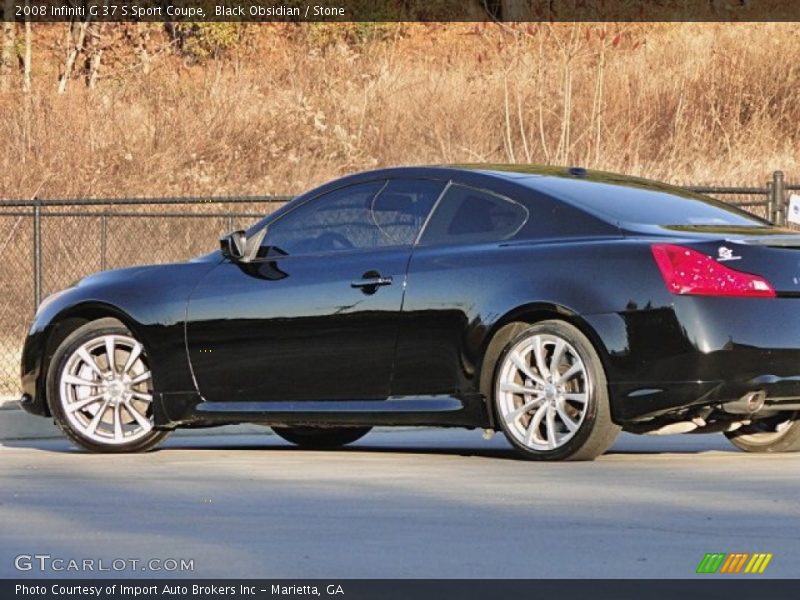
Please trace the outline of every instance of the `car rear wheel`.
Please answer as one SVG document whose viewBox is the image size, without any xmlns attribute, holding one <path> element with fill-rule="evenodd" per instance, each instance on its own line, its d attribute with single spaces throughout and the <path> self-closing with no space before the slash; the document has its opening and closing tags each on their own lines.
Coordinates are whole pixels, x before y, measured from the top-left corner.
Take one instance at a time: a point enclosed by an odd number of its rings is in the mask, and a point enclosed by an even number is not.
<svg viewBox="0 0 800 600">
<path fill-rule="evenodd" d="M 80 446 L 94 452 L 137 452 L 151 449 L 163 440 L 170 432 L 155 430 L 153 416 L 153 383 L 148 358 L 143 344 L 134 338 L 130 331 L 114 319 L 103 319 L 86 324 L 68 336 L 57 349 L 50 364 L 47 383 L 47 395 L 49 407 L 57 424 L 67 437 Z"/>
<path fill-rule="evenodd" d="M 340 447 L 354 442 L 366 435 L 372 427 L 346 427 L 334 428 L 312 427 L 283 427 L 273 426 L 273 431 L 280 437 L 289 442 L 301 447 L 315 449 L 331 449 Z"/>
<path fill-rule="evenodd" d="M 734 446 L 746 452 L 765 453 L 795 452 L 800 451 L 800 414 L 796 413 L 789 414 L 785 413 L 768 419 L 758 420 L 731 432 L 724 433 Z"/>
<path fill-rule="evenodd" d="M 495 373 L 494 404 L 498 422 L 507 438 L 522 457 L 534 460 L 591 460 L 605 452 L 613 443 L 621 429 L 611 421 L 606 379 L 602 364 L 590 341 L 575 326 L 562 321 L 551 320 L 538 323 L 524 330 L 508 342 L 498 361 Z"/>
</svg>

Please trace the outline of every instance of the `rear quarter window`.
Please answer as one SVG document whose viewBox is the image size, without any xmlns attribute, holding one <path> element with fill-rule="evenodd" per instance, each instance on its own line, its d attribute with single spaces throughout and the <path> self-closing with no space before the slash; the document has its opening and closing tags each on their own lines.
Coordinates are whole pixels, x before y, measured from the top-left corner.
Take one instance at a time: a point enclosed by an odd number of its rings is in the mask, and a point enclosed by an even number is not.
<svg viewBox="0 0 800 600">
<path fill-rule="evenodd" d="M 437 205 L 422 234 L 419 245 L 475 243 L 507 240 L 517 234 L 527 221 L 529 216 L 528 209 L 513 200 L 484 191 L 457 184 L 449 187 Z"/>
</svg>

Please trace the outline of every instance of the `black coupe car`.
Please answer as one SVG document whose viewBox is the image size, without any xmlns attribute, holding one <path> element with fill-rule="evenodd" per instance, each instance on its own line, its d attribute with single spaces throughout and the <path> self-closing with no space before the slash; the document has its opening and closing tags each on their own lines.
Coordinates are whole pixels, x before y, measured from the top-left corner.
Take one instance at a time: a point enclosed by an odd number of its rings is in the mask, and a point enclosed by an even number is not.
<svg viewBox="0 0 800 600">
<path fill-rule="evenodd" d="M 71 440 L 93 451 L 124 452 L 151 449 L 175 428 L 250 422 L 271 426 L 279 436 L 302 446 L 334 447 L 356 441 L 374 426 L 409 425 L 501 429 L 523 458 L 589 460 L 607 451 L 620 430 L 642 433 L 723 432 L 737 447 L 750 451 L 800 450 L 800 236 L 716 200 L 651 181 L 586 170 L 500 165 L 387 168 L 349 176 L 305 193 L 249 229 L 222 238 L 221 250 L 185 263 L 130 268 L 96 274 L 46 299 L 39 308 L 22 353 L 23 406 L 34 414 L 52 416 Z"/>
</svg>

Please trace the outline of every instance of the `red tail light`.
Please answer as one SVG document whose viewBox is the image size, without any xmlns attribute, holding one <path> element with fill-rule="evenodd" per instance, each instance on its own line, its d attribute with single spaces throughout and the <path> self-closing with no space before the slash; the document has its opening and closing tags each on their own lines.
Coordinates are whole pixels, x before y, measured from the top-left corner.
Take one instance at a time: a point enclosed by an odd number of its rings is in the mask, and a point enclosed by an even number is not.
<svg viewBox="0 0 800 600">
<path fill-rule="evenodd" d="M 676 245 L 666 244 L 654 244 L 652 248 L 653 255 L 669 291 L 674 294 L 685 295 L 752 297 L 775 297 L 776 293 L 768 281 L 761 277 L 731 269 L 710 257 L 692 249 Z"/>
</svg>

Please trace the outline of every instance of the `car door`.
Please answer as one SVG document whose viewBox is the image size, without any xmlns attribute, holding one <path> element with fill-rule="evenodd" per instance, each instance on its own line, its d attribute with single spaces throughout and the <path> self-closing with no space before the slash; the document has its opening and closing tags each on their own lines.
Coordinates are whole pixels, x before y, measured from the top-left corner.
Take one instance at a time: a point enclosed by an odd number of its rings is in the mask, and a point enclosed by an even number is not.
<svg viewBox="0 0 800 600">
<path fill-rule="evenodd" d="M 392 388 L 392 395 L 409 396 L 458 393 L 475 374 L 475 356 L 469 356 L 470 338 L 479 335 L 484 319 L 493 315 L 480 314 L 485 299 L 496 293 L 491 283 L 511 276 L 500 257 L 503 242 L 515 236 L 528 221 L 528 209 L 512 199 L 490 192 L 455 183 L 448 186 L 421 234 L 410 261 L 403 312 L 403 325 L 399 334 Z"/>
<path fill-rule="evenodd" d="M 413 242 L 444 183 L 420 181 L 384 180 L 360 183 L 332 191 L 304 203 L 267 224 L 257 259 L 250 263 L 223 261 L 201 281 L 190 297 L 187 318 L 187 346 L 198 389 L 207 402 L 255 402 L 321 400 L 379 400 L 388 397 L 406 273 Z"/>
</svg>

